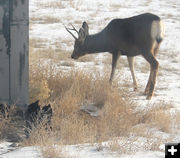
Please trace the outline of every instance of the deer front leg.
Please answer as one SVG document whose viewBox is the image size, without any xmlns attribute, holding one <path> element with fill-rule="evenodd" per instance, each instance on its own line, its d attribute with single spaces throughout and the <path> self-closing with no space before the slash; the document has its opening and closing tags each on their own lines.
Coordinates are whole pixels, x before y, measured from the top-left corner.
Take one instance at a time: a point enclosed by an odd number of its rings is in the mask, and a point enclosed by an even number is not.
<svg viewBox="0 0 180 158">
<path fill-rule="evenodd" d="M 110 84 L 112 84 L 112 82 L 114 75 L 117 63 L 119 56 L 119 54 L 117 53 L 113 53 L 112 56 L 112 68 L 111 75 L 109 81 Z"/>
<path fill-rule="evenodd" d="M 128 61 L 129 65 L 129 66 L 133 80 L 134 91 L 137 91 L 137 84 L 135 75 L 134 70 L 134 57 L 129 57 L 127 56 Z"/>
</svg>

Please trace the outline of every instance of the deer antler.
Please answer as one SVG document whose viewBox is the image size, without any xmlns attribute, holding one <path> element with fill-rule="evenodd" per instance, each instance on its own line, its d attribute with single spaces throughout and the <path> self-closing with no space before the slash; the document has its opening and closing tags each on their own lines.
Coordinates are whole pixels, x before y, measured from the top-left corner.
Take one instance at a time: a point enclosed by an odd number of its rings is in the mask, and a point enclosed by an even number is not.
<svg viewBox="0 0 180 158">
<path fill-rule="evenodd" d="M 71 25 L 73 29 L 70 29 L 76 31 L 76 33 L 78 33 L 77 29 L 71 24 Z"/>
<path fill-rule="evenodd" d="M 75 30 L 77 33 L 77 31 L 73 26 L 73 29 L 71 29 L 67 28 L 64 24 L 65 29 L 73 36 L 76 41 L 77 39 L 77 37 L 69 30 Z"/>
</svg>

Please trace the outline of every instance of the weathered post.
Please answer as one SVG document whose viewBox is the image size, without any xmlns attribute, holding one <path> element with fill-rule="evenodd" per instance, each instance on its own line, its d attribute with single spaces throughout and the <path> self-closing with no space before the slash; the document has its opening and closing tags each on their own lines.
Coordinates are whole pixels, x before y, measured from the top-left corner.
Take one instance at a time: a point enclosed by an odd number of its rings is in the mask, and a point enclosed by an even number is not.
<svg viewBox="0 0 180 158">
<path fill-rule="evenodd" d="M 29 33 L 29 0 L 0 0 L 0 103 L 22 105 L 28 104 L 28 97 L 29 99 L 28 90 L 29 79 L 28 62 L 28 55 L 29 49 L 28 45 Z"/>
</svg>

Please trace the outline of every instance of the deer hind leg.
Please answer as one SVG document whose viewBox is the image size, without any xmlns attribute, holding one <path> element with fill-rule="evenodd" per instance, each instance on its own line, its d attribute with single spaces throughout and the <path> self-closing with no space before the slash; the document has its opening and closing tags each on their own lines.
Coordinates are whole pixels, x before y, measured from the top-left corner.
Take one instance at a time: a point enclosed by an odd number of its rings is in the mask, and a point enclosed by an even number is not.
<svg viewBox="0 0 180 158">
<path fill-rule="evenodd" d="M 151 80 L 153 73 L 152 75 L 152 70 L 150 70 L 150 73 L 148 82 L 145 89 L 144 93 L 146 96 L 149 92 Z M 153 49 L 153 56 L 156 57 L 157 53 L 158 55 L 160 44 L 156 43 L 154 48 Z M 151 69 L 152 69 L 152 68 L 151 67 Z"/>
<path fill-rule="evenodd" d="M 120 54 L 118 53 L 113 53 L 112 56 L 112 69 L 110 78 L 109 81 L 110 85 L 111 84 L 113 79 L 116 67 L 118 59 L 119 59 Z"/>
<path fill-rule="evenodd" d="M 148 82 L 145 89 L 144 94 L 145 95 L 147 95 L 149 92 L 151 82 L 153 74 L 152 72 L 152 68 L 150 68 L 150 72 Z"/>
<path fill-rule="evenodd" d="M 154 49 L 153 53 L 155 57 L 156 57 L 159 51 L 160 44 L 157 43 L 155 47 L 154 48 Z"/>
<path fill-rule="evenodd" d="M 147 97 L 146 99 L 150 100 L 153 94 L 154 89 L 156 81 L 156 78 L 157 76 L 159 63 L 158 62 L 152 54 L 153 53 L 149 53 L 146 55 L 144 55 L 144 57 L 149 63 L 151 67 L 149 79 L 146 87 L 145 91 L 147 91 Z"/>
<path fill-rule="evenodd" d="M 137 84 L 135 75 L 134 70 L 134 57 L 129 57 L 127 56 L 128 61 L 130 70 L 131 72 L 132 77 L 133 81 L 134 91 L 137 91 Z"/>
</svg>

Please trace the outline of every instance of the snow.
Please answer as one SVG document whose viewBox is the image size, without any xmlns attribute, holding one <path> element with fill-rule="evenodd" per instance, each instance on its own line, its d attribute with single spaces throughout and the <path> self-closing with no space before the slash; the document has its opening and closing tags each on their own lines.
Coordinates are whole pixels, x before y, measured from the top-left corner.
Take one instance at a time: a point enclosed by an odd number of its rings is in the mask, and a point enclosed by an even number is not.
<svg viewBox="0 0 180 158">
<path fill-rule="evenodd" d="M 42 155 L 40 151 L 37 147 L 25 147 L 19 148 L 15 146 L 14 148 L 13 143 L 7 142 L 0 142 L 0 158 L 42 158 Z"/>
<path fill-rule="evenodd" d="M 139 0 L 135 1 L 131 0 L 125 0 L 120 2 L 115 0 L 111 1 L 112 0 L 100 1 L 96 0 L 88 1 L 77 0 L 71 1 L 62 1 L 62 8 L 42 8 L 40 9 L 38 4 L 47 4 L 53 1 L 47 0 L 40 3 L 36 0 L 31 0 L 29 5 L 34 7 L 30 8 L 30 17 L 43 17 L 48 16 L 60 19 L 60 21 L 56 23 L 48 24 L 33 24 L 30 31 L 30 38 L 40 38 L 48 40 L 47 45 L 54 46 L 55 41 L 59 41 L 59 46 L 61 49 L 70 53 L 73 49 L 73 43 L 74 39 L 67 32 L 64 28 L 64 25 L 69 26 L 73 23 L 76 28 L 80 28 L 83 21 L 87 21 L 90 29 L 90 33 L 95 33 L 101 30 L 111 19 L 116 18 L 123 18 L 142 13 L 147 12 L 151 12 L 156 14 L 160 16 L 163 20 L 165 24 L 165 38 L 161 45 L 160 52 L 158 56 L 158 60 L 160 64 L 160 71 L 162 75 L 158 77 L 157 81 L 156 92 L 156 97 L 153 98 L 151 102 L 155 102 L 163 100 L 166 100 L 166 102 L 170 102 L 178 108 L 180 103 L 180 82 L 179 77 L 180 73 L 179 68 L 180 64 L 179 63 L 180 56 L 179 52 L 180 48 L 179 41 L 180 41 L 180 37 L 177 32 L 179 32 L 180 27 L 180 11 L 178 7 L 180 5 L 180 1 L 167 0 L 163 0 L 143 1 Z M 140 72 L 136 67 L 135 71 L 139 86 L 141 91 L 145 85 L 144 80 L 147 80 L 149 74 Z M 95 65 L 92 63 L 75 62 L 75 68 L 80 69 L 87 69 Z M 137 64 L 137 66 L 140 67 L 146 63 L 142 57 L 137 57 L 136 59 L 135 68 Z M 121 74 L 128 74 L 125 76 L 131 83 L 131 77 L 129 72 L 129 68 L 124 68 L 121 70 Z M 143 106 L 148 103 L 143 96 L 134 97 Z M 102 74 L 103 67 L 100 60 L 99 62 L 99 66 L 96 66 L 97 70 Z M 102 53 L 96 56 L 102 58 Z M 68 40 L 70 42 L 63 42 Z"/>
<path fill-rule="evenodd" d="M 63 150 L 62 154 L 63 154 L 66 156 L 70 157 L 87 158 L 121 158 L 119 157 L 126 158 L 140 158 L 144 156 L 148 158 L 164 158 L 164 154 L 165 153 L 156 151 L 154 152 L 144 152 L 138 152 L 132 155 L 130 155 L 124 154 L 120 156 L 120 155 L 114 152 L 110 152 L 106 149 L 100 149 L 96 146 L 91 146 L 86 144 L 84 145 L 77 145 L 61 147 Z M 0 158 L 43 158 L 43 157 L 38 147 L 24 147 L 16 149 L 16 148 L 14 149 L 10 147 L 10 146 L 12 143 L 3 142 L 5 143 L 0 143 L 0 147 L 1 149 L 4 148 L 4 151 L 0 150 Z M 58 146 L 55 147 L 58 148 Z"/>
<path fill-rule="evenodd" d="M 76 28 L 80 28 L 83 21 L 87 21 L 90 29 L 90 34 L 101 30 L 112 18 L 124 18 L 146 12 L 151 12 L 160 16 L 163 20 L 165 24 L 165 37 L 160 48 L 160 51 L 157 57 L 160 64 L 159 74 L 155 90 L 155 95 L 151 101 L 147 101 L 144 96 L 138 94 L 130 89 L 130 92 L 139 105 L 137 110 L 149 108 L 155 104 L 162 102 L 172 104 L 173 108 L 170 110 L 175 112 L 180 111 L 180 34 L 179 36 L 180 28 L 180 0 L 135 0 L 137 1 L 131 0 L 106 0 L 102 1 L 96 0 L 71 0 L 67 1 L 65 0 L 59 1 L 63 7 L 57 8 L 59 7 L 49 8 L 42 6 L 59 0 L 45 0 L 41 1 L 37 0 L 30 0 L 30 18 L 41 18 L 41 22 L 30 20 L 30 38 L 44 39 L 46 47 L 56 47 L 56 42 L 58 41 L 60 49 L 69 53 L 72 52 L 74 39 L 68 34 L 64 28 L 64 25 L 68 26 L 72 23 Z M 148 149 L 144 149 L 144 145 L 148 142 L 149 139 L 142 137 L 137 137 L 135 142 L 129 138 L 129 142 L 126 148 L 134 149 L 134 154 L 120 154 L 116 152 L 109 151 L 107 147 L 109 142 L 102 143 L 103 148 L 99 150 L 96 144 L 69 145 L 61 147 L 66 155 L 69 157 L 88 158 L 114 158 L 118 157 L 123 158 L 164 158 L 164 144 L 159 143 L 159 150 L 155 151 Z M 38 147 L 13 147 L 11 142 L 0 142 L 0 158 L 42 158 L 42 155 Z M 139 93 L 143 92 L 148 76 L 148 72 L 144 73 L 139 69 L 147 62 L 141 57 L 136 57 L 135 70 L 139 88 Z M 180 134 L 178 131 L 174 134 L 165 133 L 157 130 L 158 129 L 148 129 L 151 135 L 150 142 L 161 140 L 172 140 L 172 142 L 180 142 Z M 120 73 L 119 77 L 120 83 L 124 82 L 123 79 L 132 83 L 128 66 L 120 70 L 121 72 L 117 71 L 116 74 Z M 83 69 L 88 70 L 95 65 L 93 62 L 75 62 L 74 66 L 78 69 Z M 102 72 L 103 68 L 102 61 L 104 57 L 104 54 L 98 54 L 95 59 L 99 61 L 99 65 L 96 65 L 97 71 Z M 43 21 L 47 17 L 55 18 L 59 21 L 48 24 L 44 24 Z M 120 144 L 128 139 L 126 138 L 118 138 Z M 69 68 L 65 66 L 60 66 L 62 69 L 69 70 Z M 126 60 L 126 58 L 122 56 L 122 60 Z M 141 124 L 140 126 L 136 128 L 141 128 Z"/>
<path fill-rule="evenodd" d="M 123 155 L 120 157 L 125 158 L 145 158 L 143 157 L 150 158 L 164 158 L 165 156 L 165 154 L 161 152 L 138 152 L 132 155 Z"/>
</svg>

